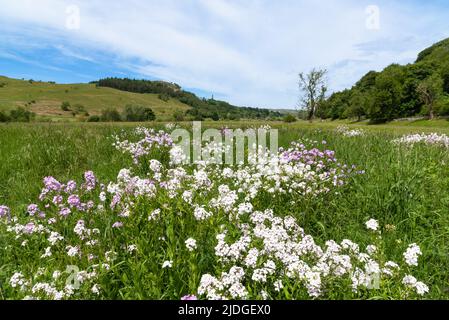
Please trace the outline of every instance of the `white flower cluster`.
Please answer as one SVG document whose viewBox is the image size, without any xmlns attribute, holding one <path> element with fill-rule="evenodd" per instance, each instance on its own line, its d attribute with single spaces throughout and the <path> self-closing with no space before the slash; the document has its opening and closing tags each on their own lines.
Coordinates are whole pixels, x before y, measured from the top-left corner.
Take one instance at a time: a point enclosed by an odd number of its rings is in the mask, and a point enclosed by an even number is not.
<svg viewBox="0 0 449 320">
<path fill-rule="evenodd" d="M 312 236 L 305 234 L 302 228 L 297 225 L 294 218 L 289 216 L 282 218 L 275 216 L 271 210 L 261 211 L 255 211 L 248 215 L 250 223 L 238 223 L 238 229 L 233 232 L 239 231 L 243 236 L 231 243 L 226 242 L 227 232 L 225 231 L 217 236 L 218 243 L 215 248 L 215 253 L 223 267 L 230 266 L 229 273 L 223 272 L 219 279 L 209 274 L 203 275 L 197 292 L 209 299 L 232 299 L 246 297 L 245 287 L 258 288 L 257 283 L 262 283 L 267 286 L 272 286 L 273 290 L 279 291 L 285 282 L 296 282 L 302 285 L 308 296 L 314 298 L 322 296 L 327 287 L 338 283 L 343 286 L 346 278 L 351 280 L 351 290 L 356 293 L 362 290 L 377 288 L 382 284 L 381 279 L 401 279 L 400 268 L 398 264 L 392 261 L 383 262 L 377 258 L 378 248 L 374 245 L 368 245 L 366 252 L 360 251 L 359 245 L 347 239 L 339 243 L 332 240 L 327 241 L 324 246 L 317 245 Z M 420 249 L 413 243 L 404 254 L 407 264 L 414 263 Z M 423 283 L 419 282 L 413 284 L 405 283 L 407 287 L 413 286 L 418 294 L 422 294 L 428 291 Z M 373 219 L 367 222 L 368 229 L 378 230 L 378 223 Z"/>
<path fill-rule="evenodd" d="M 393 143 L 398 144 L 403 144 L 411 146 L 415 144 L 421 143 L 429 145 L 435 145 L 444 147 L 449 148 L 449 138 L 446 134 L 430 133 L 428 134 L 424 133 L 419 134 L 413 134 L 405 135 L 399 138 L 392 141 Z"/>
<path fill-rule="evenodd" d="M 418 257 L 423 254 L 422 253 L 419 246 L 415 243 L 412 244 L 411 243 L 405 252 L 403 253 L 404 259 L 407 265 L 412 266 L 417 266 L 418 264 Z"/>
<path fill-rule="evenodd" d="M 361 129 L 352 129 L 352 130 L 347 126 L 338 126 L 336 130 L 336 132 L 346 137 L 350 137 L 361 136 L 365 135 L 365 131 Z"/>
<path fill-rule="evenodd" d="M 31 280 L 27 280 L 21 272 L 14 273 L 9 282 L 12 288 L 19 288 L 20 291 L 30 293 L 33 295 L 28 295 L 23 299 L 30 300 L 35 300 L 40 298 L 57 300 L 68 299 L 74 295 L 76 290 L 79 290 L 83 284 L 85 284 L 92 287 L 92 292 L 98 295 L 100 288 L 98 284 L 92 284 L 96 279 L 98 275 L 95 270 L 99 265 L 92 265 L 93 270 L 89 272 L 84 270 L 80 271 L 76 271 L 70 275 L 72 277 L 70 283 L 65 281 L 59 282 L 57 280 L 61 278 L 62 272 L 56 269 L 51 275 L 51 279 L 46 279 L 50 281 L 37 281 L 45 276 L 47 270 L 43 268 L 39 268 L 33 278 L 36 282 L 33 284 Z"/>
<path fill-rule="evenodd" d="M 197 247 L 197 241 L 195 239 L 191 238 L 190 238 L 185 241 L 186 246 L 189 251 L 194 251 Z"/>
</svg>

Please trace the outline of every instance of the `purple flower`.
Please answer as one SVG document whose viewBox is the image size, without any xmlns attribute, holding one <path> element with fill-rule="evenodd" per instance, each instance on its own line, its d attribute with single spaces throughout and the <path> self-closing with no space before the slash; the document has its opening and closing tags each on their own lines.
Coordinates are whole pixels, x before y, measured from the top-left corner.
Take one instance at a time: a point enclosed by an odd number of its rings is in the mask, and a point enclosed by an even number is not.
<svg viewBox="0 0 449 320">
<path fill-rule="evenodd" d="M 54 178 L 54 177 L 49 176 L 44 178 L 44 184 L 46 189 L 56 191 L 60 191 L 61 187 L 61 183 Z"/>
<path fill-rule="evenodd" d="M 58 205 L 62 203 L 63 201 L 63 197 L 60 195 L 54 197 L 52 202 L 56 205 Z"/>
<path fill-rule="evenodd" d="M 121 198 L 121 195 L 119 194 L 115 194 L 112 200 L 111 205 L 110 204 L 111 209 L 114 209 L 116 205 L 120 202 Z"/>
<path fill-rule="evenodd" d="M 93 208 L 95 205 L 95 203 L 91 200 L 89 201 L 88 201 L 86 205 L 87 205 L 87 209 L 89 209 L 89 210 Z"/>
<path fill-rule="evenodd" d="M 123 227 L 123 223 L 118 221 L 116 222 L 112 225 L 112 228 L 119 228 Z"/>
<path fill-rule="evenodd" d="M 71 213 L 71 210 L 68 208 L 62 208 L 59 213 L 61 216 L 66 217 Z"/>
<path fill-rule="evenodd" d="M 0 205 L 0 218 L 8 217 L 9 219 L 10 215 L 10 211 L 9 207 L 2 205 Z"/>
<path fill-rule="evenodd" d="M 80 207 L 81 202 L 79 196 L 77 195 L 70 195 L 67 200 L 67 201 L 71 208 L 75 207 Z"/>
<path fill-rule="evenodd" d="M 182 297 L 181 300 L 185 300 L 189 301 L 194 300 L 198 300 L 196 296 L 194 295 L 186 295 Z"/>
<path fill-rule="evenodd" d="M 75 191 L 77 187 L 77 185 L 75 181 L 72 180 L 68 182 L 67 183 L 65 190 L 66 193 L 71 193 Z"/>
<path fill-rule="evenodd" d="M 37 205 L 35 204 L 30 204 L 27 209 L 27 212 L 32 216 L 36 214 L 37 212 L 38 214 L 39 209 Z"/>
<path fill-rule="evenodd" d="M 31 223 L 26 224 L 23 231 L 28 234 L 30 234 L 34 232 L 35 226 L 33 222 L 29 222 Z"/>
<path fill-rule="evenodd" d="M 96 185 L 96 178 L 93 172 L 92 171 L 88 171 L 84 173 L 84 174 L 85 181 L 84 188 L 89 191 L 94 189 Z"/>
</svg>

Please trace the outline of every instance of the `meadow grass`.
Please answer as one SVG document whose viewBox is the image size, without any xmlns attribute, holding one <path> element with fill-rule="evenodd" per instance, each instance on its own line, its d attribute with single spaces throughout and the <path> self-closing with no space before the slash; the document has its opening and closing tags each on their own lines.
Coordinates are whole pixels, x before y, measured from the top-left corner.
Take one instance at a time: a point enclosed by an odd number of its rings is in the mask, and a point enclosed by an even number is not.
<svg viewBox="0 0 449 320">
<path fill-rule="evenodd" d="M 318 242 L 332 239 L 339 241 L 348 238 L 362 245 L 369 245 L 373 239 L 367 237 L 365 222 L 372 217 L 382 225 L 390 225 L 389 231 L 383 232 L 384 252 L 391 260 L 400 261 L 406 244 L 418 243 L 423 253 L 419 266 L 412 274 L 430 287 L 430 293 L 424 298 L 449 299 L 449 185 L 449 151 L 444 148 L 422 145 L 406 148 L 393 144 L 391 140 L 406 132 L 438 131 L 443 133 L 446 128 L 428 128 L 396 125 L 373 126 L 357 125 L 353 127 L 368 129 L 365 135 L 353 137 L 344 137 L 335 132 L 336 124 L 300 122 L 288 125 L 272 122 L 272 126 L 279 129 L 280 146 L 287 147 L 292 140 L 309 139 L 316 141 L 319 147 L 334 150 L 339 161 L 364 170 L 364 174 L 351 176 L 348 185 L 341 191 L 333 191 L 327 195 L 290 205 L 284 204 L 281 198 L 266 201 L 276 209 L 278 214 L 294 216 L 307 234 L 312 234 Z M 0 125 L 0 203 L 9 206 L 14 213 L 25 217 L 27 204 L 35 203 L 42 187 L 42 177 L 53 176 L 60 181 L 74 179 L 81 183 L 84 171 L 93 170 L 100 181 L 113 181 L 120 169 L 132 166 L 133 161 L 113 148 L 111 136 L 121 132 L 130 133 L 136 124 L 16 124 Z M 141 268 L 126 269 L 126 263 L 117 277 L 109 281 L 122 282 L 124 287 L 107 292 L 106 298 L 178 298 L 181 293 L 198 285 L 199 276 L 211 259 L 206 254 L 197 265 L 187 263 L 185 268 L 168 276 L 151 272 L 145 262 L 138 264 Z M 0 270 L 0 289 L 15 268 L 13 258 L 4 258 L 3 266 Z M 173 241 L 173 226 L 168 223 L 160 225 L 160 231 Z M 206 239 L 211 236 L 204 228 L 197 237 Z M 205 122 L 202 127 L 225 125 L 220 122 Z M 15 298 L 4 287 L 1 298 Z M 370 298 L 389 298 L 388 293 L 380 292 Z M 349 298 L 349 294 L 337 293 L 330 298 Z M 148 260 L 160 258 L 148 249 Z M 225 123 L 231 127 L 240 127 L 243 122 Z M 142 283 L 142 279 L 153 285 L 149 292 L 148 285 Z M 259 125 L 257 121 L 245 125 Z M 155 243 L 147 243 L 150 249 Z"/>
</svg>

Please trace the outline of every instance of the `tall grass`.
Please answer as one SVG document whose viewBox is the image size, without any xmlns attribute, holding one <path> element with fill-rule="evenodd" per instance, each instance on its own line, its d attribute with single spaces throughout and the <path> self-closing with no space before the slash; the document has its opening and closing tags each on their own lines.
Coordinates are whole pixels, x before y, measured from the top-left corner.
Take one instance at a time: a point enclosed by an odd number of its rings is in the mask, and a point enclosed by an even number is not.
<svg viewBox="0 0 449 320">
<path fill-rule="evenodd" d="M 413 273 L 429 285 L 430 293 L 426 298 L 449 299 L 449 169 L 449 151 L 443 148 L 421 145 L 408 148 L 397 146 L 390 141 L 399 135 L 393 130 L 378 132 L 369 132 L 362 136 L 352 137 L 343 137 L 330 128 L 301 127 L 292 125 L 287 127 L 280 126 L 280 146 L 288 146 L 291 141 L 304 138 L 316 140 L 320 147 L 335 150 L 336 156 L 342 163 L 355 164 L 359 168 L 365 170 L 364 174 L 351 177 L 351 182 L 343 192 L 296 205 L 275 204 L 279 214 L 295 216 L 305 231 L 321 241 L 332 239 L 340 241 L 350 236 L 352 240 L 365 245 L 370 243 L 363 223 L 370 218 L 377 219 L 383 225 L 391 225 L 390 231 L 384 233 L 385 253 L 395 261 L 402 259 L 403 245 L 413 242 L 419 243 L 423 252 L 420 267 Z M 101 181 L 113 180 L 120 169 L 132 166 L 131 160 L 115 150 L 109 137 L 121 131 L 129 131 L 132 127 L 126 125 L 92 124 L 57 125 L 53 124 L 35 124 L 29 125 L 0 125 L 0 204 L 8 205 L 16 212 L 25 212 L 27 204 L 34 202 L 40 192 L 43 177 L 51 175 L 62 181 L 73 179 L 80 181 L 85 170 L 93 170 Z M 198 280 L 181 278 L 181 274 L 196 274 L 188 269 L 167 278 L 157 279 L 156 275 L 149 273 L 144 278 L 157 284 L 150 293 L 144 291 L 148 289 L 140 283 L 143 276 L 135 273 L 146 273 L 144 262 L 141 270 L 128 273 L 124 269 L 123 275 L 133 274 L 135 278 L 118 279 L 114 281 L 124 281 L 135 289 L 133 296 L 129 291 L 109 293 L 110 297 L 134 298 L 155 297 L 175 297 L 177 293 L 164 291 L 167 282 L 172 283 Z M 170 223 L 160 226 L 160 233 L 166 233 L 171 242 L 176 240 L 170 233 Z M 148 248 L 148 259 L 155 259 Z M 176 290 L 176 285 L 171 285 L 171 289 Z M 201 262 L 207 264 L 207 257 Z"/>
</svg>

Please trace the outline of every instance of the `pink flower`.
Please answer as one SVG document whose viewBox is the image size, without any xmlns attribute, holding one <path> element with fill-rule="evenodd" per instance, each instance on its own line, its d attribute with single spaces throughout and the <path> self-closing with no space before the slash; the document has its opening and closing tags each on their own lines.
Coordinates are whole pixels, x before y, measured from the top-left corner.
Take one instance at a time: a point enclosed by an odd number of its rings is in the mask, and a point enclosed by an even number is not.
<svg viewBox="0 0 449 320">
<path fill-rule="evenodd" d="M 198 300 L 196 296 L 194 295 L 186 295 L 182 297 L 181 300 L 185 300 L 187 301 L 194 300 Z"/>
<path fill-rule="evenodd" d="M 7 206 L 1 205 L 0 206 L 0 218 L 8 217 L 9 219 L 10 214 L 10 210 Z"/>
<path fill-rule="evenodd" d="M 72 207 L 79 207 L 81 203 L 80 199 L 78 195 L 70 195 L 67 200 L 68 204 Z"/>
<path fill-rule="evenodd" d="M 30 234 L 34 232 L 35 226 L 33 222 L 29 222 L 31 223 L 26 224 L 24 228 L 24 232 L 28 234 Z"/>
<path fill-rule="evenodd" d="M 37 205 L 35 204 L 30 204 L 27 209 L 27 212 L 32 216 L 36 214 L 39 210 Z"/>
<path fill-rule="evenodd" d="M 53 177 L 49 176 L 44 178 L 44 184 L 46 188 L 46 189 L 56 191 L 60 191 L 61 187 L 61 185 L 59 181 L 58 181 Z"/>
<path fill-rule="evenodd" d="M 94 189 L 96 185 L 96 178 L 93 172 L 92 171 L 88 171 L 84 173 L 85 183 L 83 187 L 87 190 L 89 191 Z"/>
<path fill-rule="evenodd" d="M 59 213 L 60 215 L 64 217 L 68 216 L 71 212 L 72 211 L 68 208 L 62 208 Z"/>
<path fill-rule="evenodd" d="M 71 180 L 67 183 L 65 190 L 66 193 L 71 193 L 75 191 L 77 187 L 77 185 L 75 181 Z"/>
<path fill-rule="evenodd" d="M 123 227 L 123 223 L 118 221 L 116 222 L 111 226 L 114 228 L 119 228 Z"/>
</svg>

